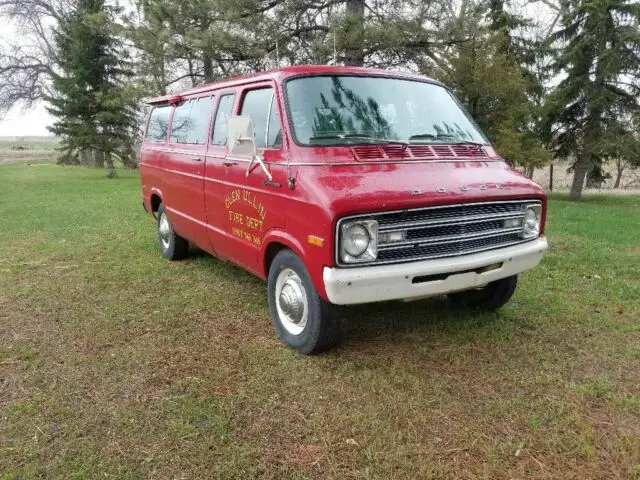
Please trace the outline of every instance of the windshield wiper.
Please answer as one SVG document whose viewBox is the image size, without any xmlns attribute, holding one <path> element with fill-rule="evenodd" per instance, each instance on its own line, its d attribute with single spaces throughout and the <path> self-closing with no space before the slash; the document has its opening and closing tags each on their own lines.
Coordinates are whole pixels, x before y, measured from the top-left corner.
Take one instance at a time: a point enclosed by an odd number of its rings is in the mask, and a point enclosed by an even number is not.
<svg viewBox="0 0 640 480">
<path fill-rule="evenodd" d="M 366 134 L 352 133 L 322 133 L 320 134 L 314 135 L 309 138 L 310 140 L 333 139 L 339 139 L 360 138 L 371 138 L 371 136 Z"/>
<path fill-rule="evenodd" d="M 479 149 L 485 146 L 485 145 L 479 142 L 471 141 L 472 140 L 459 139 L 455 139 L 455 141 L 451 143 L 457 145 L 461 144 L 473 146 Z"/>
<path fill-rule="evenodd" d="M 381 144 L 395 144 L 405 146 L 405 147 L 409 145 L 409 143 L 404 141 L 392 139 L 379 138 L 363 133 L 334 133 L 329 134 L 320 134 L 312 136 L 308 139 L 311 141 L 315 140 L 336 139 L 364 139 Z"/>
<path fill-rule="evenodd" d="M 376 138 L 372 138 L 372 140 L 381 144 L 400 145 L 405 147 L 409 147 L 409 143 L 405 141 L 392 139 Z"/>
<path fill-rule="evenodd" d="M 451 134 L 435 134 L 425 133 L 423 134 L 419 134 L 413 135 L 409 137 L 409 143 L 412 140 L 428 139 L 439 140 L 441 139 L 454 140 L 450 143 L 455 144 L 463 144 L 475 146 L 476 148 L 480 148 L 484 147 L 484 144 L 477 142 L 460 138 L 455 135 Z"/>
<path fill-rule="evenodd" d="M 440 136 L 435 134 L 424 133 L 422 134 L 411 135 L 408 140 L 411 142 L 411 140 L 432 139 L 436 139 L 440 138 Z"/>
</svg>

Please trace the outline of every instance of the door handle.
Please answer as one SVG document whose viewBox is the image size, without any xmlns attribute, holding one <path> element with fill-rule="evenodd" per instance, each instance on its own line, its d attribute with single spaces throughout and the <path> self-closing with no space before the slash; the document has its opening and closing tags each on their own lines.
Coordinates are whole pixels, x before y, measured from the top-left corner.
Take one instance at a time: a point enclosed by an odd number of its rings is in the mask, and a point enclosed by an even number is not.
<svg viewBox="0 0 640 480">
<path fill-rule="evenodd" d="M 239 163 L 237 162 L 228 160 L 224 160 L 226 161 L 223 161 L 223 165 L 227 166 L 231 166 L 236 165 Z"/>
<path fill-rule="evenodd" d="M 194 159 L 196 162 L 201 162 L 202 160 L 202 158 L 200 157 L 198 157 Z"/>
</svg>

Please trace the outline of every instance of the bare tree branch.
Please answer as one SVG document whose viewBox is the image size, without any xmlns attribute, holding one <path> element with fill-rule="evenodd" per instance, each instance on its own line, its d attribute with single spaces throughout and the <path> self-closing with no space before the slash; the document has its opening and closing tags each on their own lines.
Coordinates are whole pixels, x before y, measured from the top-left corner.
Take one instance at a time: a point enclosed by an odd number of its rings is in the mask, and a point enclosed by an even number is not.
<svg viewBox="0 0 640 480">
<path fill-rule="evenodd" d="M 19 104 L 26 108 L 30 108 L 46 94 L 50 92 L 51 79 L 55 68 L 55 49 L 53 43 L 53 29 L 70 4 L 70 0 L 0 0 L 0 17 L 7 19 L 15 25 L 20 35 L 19 40 L 13 43 L 8 38 L 0 49 L 0 115 L 4 115 L 10 109 Z"/>
</svg>

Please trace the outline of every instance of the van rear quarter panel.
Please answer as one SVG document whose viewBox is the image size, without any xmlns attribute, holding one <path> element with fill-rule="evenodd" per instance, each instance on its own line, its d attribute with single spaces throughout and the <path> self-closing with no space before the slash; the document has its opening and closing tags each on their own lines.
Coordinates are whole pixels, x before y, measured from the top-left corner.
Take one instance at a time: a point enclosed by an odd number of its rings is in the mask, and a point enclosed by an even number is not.
<svg viewBox="0 0 640 480">
<path fill-rule="evenodd" d="M 156 150 L 153 143 L 148 143 L 145 141 L 141 147 L 139 167 L 143 199 L 147 212 L 153 214 L 152 207 L 151 198 L 154 194 L 163 199 L 163 192 L 165 179 L 164 178 L 163 165 L 164 161 L 163 156 L 167 154 Z"/>
</svg>

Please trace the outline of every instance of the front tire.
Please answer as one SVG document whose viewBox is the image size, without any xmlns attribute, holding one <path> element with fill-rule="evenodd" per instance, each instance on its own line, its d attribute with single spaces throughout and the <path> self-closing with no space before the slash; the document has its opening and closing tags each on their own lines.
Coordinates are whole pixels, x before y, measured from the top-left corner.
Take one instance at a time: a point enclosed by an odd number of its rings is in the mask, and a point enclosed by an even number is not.
<svg viewBox="0 0 640 480">
<path fill-rule="evenodd" d="M 335 307 L 319 296 L 302 261 L 290 250 L 282 250 L 275 257 L 269 269 L 268 282 L 268 301 L 273 325 L 282 341 L 296 350 L 304 354 L 313 354 L 321 352 L 334 346 L 339 335 L 339 319 Z"/>
<path fill-rule="evenodd" d="M 159 243 L 161 251 L 164 257 L 170 260 L 178 260 L 182 259 L 187 255 L 188 249 L 188 241 L 177 234 L 174 229 L 167 215 L 163 204 L 160 204 L 156 215 L 157 219 L 157 230 Z"/>
<path fill-rule="evenodd" d="M 492 282 L 481 288 L 452 293 L 448 295 L 451 302 L 460 306 L 491 311 L 497 310 L 509 301 L 515 291 L 517 284 L 517 274 L 509 277 Z"/>
</svg>

